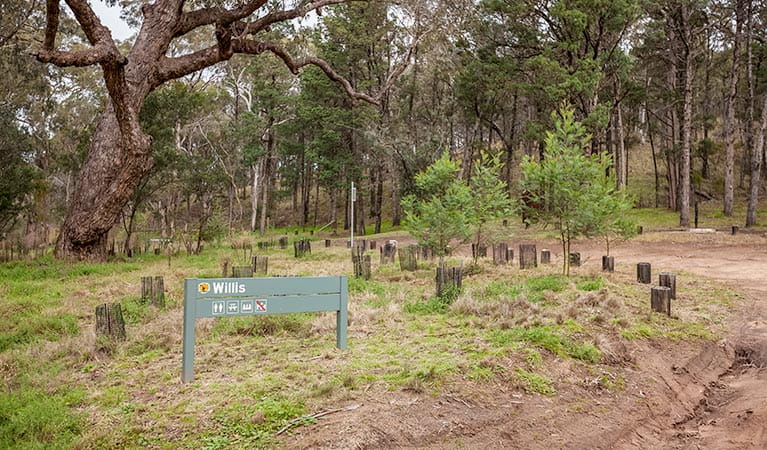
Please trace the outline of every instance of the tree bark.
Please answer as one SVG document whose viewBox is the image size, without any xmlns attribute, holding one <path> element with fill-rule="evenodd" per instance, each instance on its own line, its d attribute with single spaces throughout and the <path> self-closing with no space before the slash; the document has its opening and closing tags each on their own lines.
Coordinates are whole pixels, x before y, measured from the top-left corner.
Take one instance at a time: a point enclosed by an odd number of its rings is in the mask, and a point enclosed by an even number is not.
<svg viewBox="0 0 767 450">
<path fill-rule="evenodd" d="M 683 109 L 682 142 L 681 180 L 681 193 L 680 226 L 685 227 L 690 227 L 690 209 L 691 181 L 690 176 L 691 164 L 691 139 L 692 117 L 692 88 L 694 73 L 692 48 L 692 33 L 690 21 L 689 12 L 687 5 L 681 5 L 681 24 L 686 42 L 686 48 L 684 52 L 685 73 L 684 74 L 684 102 Z"/>
<path fill-rule="evenodd" d="M 756 225 L 756 217 L 760 185 L 760 179 L 765 139 L 765 133 L 767 133 L 767 95 L 765 95 L 761 116 L 761 124 L 755 142 L 755 147 L 751 150 L 750 179 L 746 223 L 746 227 L 750 227 Z"/>
<path fill-rule="evenodd" d="M 738 0 L 735 7 L 736 15 L 736 28 L 733 45 L 733 53 L 729 84 L 725 109 L 725 115 L 723 123 L 723 137 L 725 142 L 726 152 L 724 176 L 724 199 L 723 212 L 725 216 L 732 216 L 733 212 L 734 192 L 734 138 L 735 114 L 737 95 L 737 89 L 740 47 L 742 20 L 741 18 L 742 0 Z"/>
</svg>

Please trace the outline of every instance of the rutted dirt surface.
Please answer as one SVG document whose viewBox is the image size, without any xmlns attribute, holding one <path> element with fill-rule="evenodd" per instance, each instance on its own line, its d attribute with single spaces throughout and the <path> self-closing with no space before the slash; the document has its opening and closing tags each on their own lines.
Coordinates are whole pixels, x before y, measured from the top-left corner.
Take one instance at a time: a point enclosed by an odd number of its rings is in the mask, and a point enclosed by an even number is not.
<svg viewBox="0 0 767 450">
<path fill-rule="evenodd" d="M 756 236 L 737 238 L 715 235 L 676 239 L 670 235 L 616 246 L 612 252 L 621 264 L 647 261 L 653 263 L 653 271 L 674 269 L 726 282 L 748 297 L 729 321 L 727 337 L 723 342 L 701 344 L 632 342 L 627 350 L 635 363 L 628 367 L 625 388 L 619 391 L 601 389 L 592 374 L 570 361 L 563 361 L 554 369 L 561 381 L 558 395 L 552 398 L 524 394 L 516 387 L 502 384 L 458 387 L 452 392 L 436 396 L 399 391 L 369 394 L 350 402 L 363 404 L 357 409 L 323 417 L 317 424 L 302 428 L 283 442 L 287 448 L 590 448 L 767 449 L 767 239 Z M 602 251 L 600 244 L 587 242 L 577 246 L 588 265 L 597 265 Z M 557 253 L 555 243 L 549 243 L 553 254 Z"/>
</svg>

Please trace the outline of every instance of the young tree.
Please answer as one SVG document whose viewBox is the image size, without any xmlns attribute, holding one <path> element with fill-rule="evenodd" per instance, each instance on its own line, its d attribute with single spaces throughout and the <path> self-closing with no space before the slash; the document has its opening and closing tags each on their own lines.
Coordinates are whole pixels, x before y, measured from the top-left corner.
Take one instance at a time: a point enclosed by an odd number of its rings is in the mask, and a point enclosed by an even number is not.
<svg viewBox="0 0 767 450">
<path fill-rule="evenodd" d="M 421 244 L 433 249 L 442 263 L 448 251 L 451 240 L 465 241 L 471 236 L 470 221 L 471 216 L 470 207 L 473 201 L 471 189 L 464 183 L 460 181 L 458 175 L 460 171 L 458 163 L 450 160 L 449 154 L 445 152 L 441 158 L 415 177 L 416 194 L 406 196 L 402 202 L 405 215 L 405 228 L 415 236 Z"/>
<path fill-rule="evenodd" d="M 499 177 L 502 165 L 497 157 L 492 157 L 475 166 L 469 186 L 471 191 L 472 199 L 471 207 L 469 211 L 469 224 L 474 236 L 475 244 L 480 245 L 485 237 L 486 225 L 490 222 L 509 215 L 512 208 L 512 202 L 508 195 L 506 183 Z M 480 252 L 475 251 L 474 256 L 475 264 Z"/>
<path fill-rule="evenodd" d="M 589 148 L 591 140 L 583 125 L 575 121 L 573 108 L 565 106 L 555 115 L 555 130 L 547 133 L 544 159 L 540 163 L 527 156 L 522 164 L 522 188 L 528 192 L 530 197 L 523 207 L 530 221 L 552 226 L 559 232 L 563 255 L 563 275 L 569 275 L 569 256 L 572 240 L 582 236 L 592 236 L 614 231 L 615 215 L 625 207 L 625 194 L 616 192 L 615 183 L 606 173 L 611 164 L 610 155 L 602 154 L 585 155 L 585 149 Z"/>
</svg>

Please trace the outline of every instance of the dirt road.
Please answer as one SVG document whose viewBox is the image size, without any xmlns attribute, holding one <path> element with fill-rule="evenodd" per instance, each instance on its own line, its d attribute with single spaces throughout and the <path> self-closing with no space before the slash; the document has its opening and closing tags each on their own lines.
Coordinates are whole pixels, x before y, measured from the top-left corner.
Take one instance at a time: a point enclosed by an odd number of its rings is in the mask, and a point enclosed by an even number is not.
<svg viewBox="0 0 767 450">
<path fill-rule="evenodd" d="M 401 392 L 378 393 L 354 400 L 363 404 L 359 409 L 327 417 L 317 424 L 303 428 L 283 443 L 290 448 L 567 448 L 639 449 L 660 448 L 695 449 L 767 449 L 767 362 L 767 239 L 760 236 L 733 237 L 720 234 L 694 236 L 670 233 L 646 236 L 632 242 L 615 246 L 612 252 L 622 264 L 651 261 L 655 270 L 671 268 L 725 282 L 747 297 L 729 320 L 727 337 L 723 342 L 702 344 L 637 342 L 631 350 L 636 362 L 628 370 L 625 389 L 616 392 L 590 388 L 589 383 L 569 378 L 570 385 L 553 398 L 519 394 L 517 390 L 499 383 L 481 390 L 467 389 L 434 396 Z M 603 250 L 600 243 L 582 242 L 577 247 L 589 265 L 597 265 Z M 561 372 L 579 374 L 581 369 L 564 360 Z"/>
</svg>

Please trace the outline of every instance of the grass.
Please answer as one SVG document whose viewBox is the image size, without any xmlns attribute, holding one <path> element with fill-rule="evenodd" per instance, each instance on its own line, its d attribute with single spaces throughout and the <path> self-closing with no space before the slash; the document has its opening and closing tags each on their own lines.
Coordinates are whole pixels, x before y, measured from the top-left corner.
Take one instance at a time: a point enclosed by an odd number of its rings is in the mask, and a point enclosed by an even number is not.
<svg viewBox="0 0 767 450">
<path fill-rule="evenodd" d="M 735 300 L 730 290 L 679 273 L 679 291 L 695 297 L 680 308 L 680 319 L 646 315 L 646 294 L 630 277 L 581 275 L 568 278 L 555 274 L 556 267 L 521 272 L 511 265 L 499 267 L 480 261 L 480 272 L 464 279 L 464 293 L 456 300 L 434 297 L 433 263 L 415 272 L 402 273 L 396 265 L 380 267 L 374 257 L 372 281 L 350 279 L 350 334 L 348 351 L 335 350 L 335 316 L 331 314 L 304 314 L 198 320 L 195 383 L 180 384 L 180 331 L 184 277 L 219 277 L 222 258 L 242 264 L 243 254 L 225 242 L 198 255 L 173 257 L 169 268 L 165 256 L 146 255 L 137 260 L 97 264 L 64 264 L 48 258 L 0 265 L 0 378 L 6 388 L 0 394 L 0 448 L 145 447 L 168 448 L 268 448 L 278 444 L 273 434 L 292 420 L 304 425 L 308 414 L 349 402 L 360 396 L 399 390 L 436 395 L 467 383 L 492 383 L 498 378 L 514 380 L 523 391 L 555 396 L 554 382 L 544 376 L 555 359 L 578 361 L 577 367 L 602 367 L 600 350 L 592 343 L 594 334 L 614 331 L 625 339 L 694 339 L 716 335 L 716 324 Z M 255 251 L 269 256 L 270 273 L 285 275 L 332 275 L 352 273 L 347 248 L 318 246 L 310 257 L 294 260 L 291 249 Z M 103 302 L 121 302 L 127 322 L 128 340 L 115 346 L 110 354 L 96 352 L 92 332 L 94 307 Z M 604 291 L 626 303 L 604 321 L 589 320 L 602 306 L 578 306 L 578 316 L 567 316 L 568 309 L 584 295 L 596 295 Z M 140 276 L 164 275 L 167 292 L 165 310 L 142 303 L 138 295 Z"/>
<path fill-rule="evenodd" d="M 516 342 L 522 342 L 545 349 L 561 357 L 568 357 L 592 363 L 600 362 L 601 357 L 601 353 L 593 344 L 576 342 L 562 335 L 550 327 L 544 326 L 525 328 L 518 327 L 508 331 L 492 330 L 490 333 L 489 338 L 493 345 L 498 346 L 507 346 L 511 343 Z"/>
</svg>

